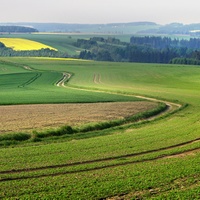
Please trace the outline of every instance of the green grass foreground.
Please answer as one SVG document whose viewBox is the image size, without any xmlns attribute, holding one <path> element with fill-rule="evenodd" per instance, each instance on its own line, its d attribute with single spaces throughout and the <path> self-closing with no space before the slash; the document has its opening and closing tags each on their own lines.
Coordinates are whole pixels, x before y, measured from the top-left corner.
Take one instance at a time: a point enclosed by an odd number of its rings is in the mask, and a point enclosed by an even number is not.
<svg viewBox="0 0 200 200">
<path fill-rule="evenodd" d="M 199 116 L 200 110 L 199 102 L 200 74 L 200 68 L 196 66 L 188 66 L 149 64 L 72 61 L 57 59 L 21 58 L 6 58 L 0 65 L 0 100 L 1 104 L 39 103 L 50 97 L 48 101 L 68 102 L 79 101 L 85 102 L 106 101 L 130 101 L 137 100 L 130 96 L 125 96 L 121 94 L 147 96 L 187 105 L 183 108 L 162 118 L 146 123 L 132 123 L 107 129 L 84 133 L 70 134 L 71 140 L 65 134 L 59 139 L 45 139 L 39 142 L 24 142 L 20 140 L 30 140 L 26 135 L 21 134 L 19 138 L 21 145 L 2 147 L 0 149 L 0 199 L 104 199 L 114 197 L 120 197 L 126 199 L 199 199 L 200 189 L 200 130 Z M 73 75 L 65 88 L 56 87 L 54 83 L 62 78 L 62 72 L 69 72 Z M 26 70 L 21 66 L 28 66 L 34 70 Z M 16 139 L 14 135 L 7 135 L 8 139 Z M 18 68 L 10 63 L 17 63 Z"/>
</svg>

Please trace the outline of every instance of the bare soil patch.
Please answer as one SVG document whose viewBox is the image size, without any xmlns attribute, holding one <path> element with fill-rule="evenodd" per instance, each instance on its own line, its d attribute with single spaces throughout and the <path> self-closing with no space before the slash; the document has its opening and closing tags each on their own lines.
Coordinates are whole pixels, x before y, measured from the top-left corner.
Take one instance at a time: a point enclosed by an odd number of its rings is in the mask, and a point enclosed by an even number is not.
<svg viewBox="0 0 200 200">
<path fill-rule="evenodd" d="M 184 152 L 176 155 L 172 155 L 165 157 L 168 158 L 181 158 L 187 156 L 194 156 L 198 153 L 200 152 L 200 149 L 195 149 L 195 150 Z"/>
<path fill-rule="evenodd" d="M 36 130 L 40 130 L 48 128 L 53 128 L 58 127 L 64 125 L 72 125 L 70 126 L 80 125 L 93 122 L 100 122 L 117 119 L 121 119 L 137 114 L 137 113 L 152 109 L 158 106 L 156 102 L 141 101 L 139 102 L 126 102 L 104 103 L 92 103 L 70 104 L 50 104 L 28 105 L 20 105 L 4 106 L 0 106 L 0 133 L 11 132 L 29 131 Z"/>
</svg>

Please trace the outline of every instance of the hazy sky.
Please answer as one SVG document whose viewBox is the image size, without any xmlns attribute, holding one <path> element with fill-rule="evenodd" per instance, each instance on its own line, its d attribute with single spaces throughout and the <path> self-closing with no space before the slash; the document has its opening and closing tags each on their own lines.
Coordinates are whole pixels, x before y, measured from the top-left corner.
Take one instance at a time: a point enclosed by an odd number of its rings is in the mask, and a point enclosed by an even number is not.
<svg viewBox="0 0 200 200">
<path fill-rule="evenodd" d="M 160 24 L 165 24 L 173 22 L 178 22 L 186 24 L 191 23 L 200 23 L 200 10 L 199 12 L 200 1 L 196 0 L 123 0 L 0 0 L 0 22 L 49 22 L 72 23 L 102 23 L 125 22 L 150 21 Z"/>
</svg>

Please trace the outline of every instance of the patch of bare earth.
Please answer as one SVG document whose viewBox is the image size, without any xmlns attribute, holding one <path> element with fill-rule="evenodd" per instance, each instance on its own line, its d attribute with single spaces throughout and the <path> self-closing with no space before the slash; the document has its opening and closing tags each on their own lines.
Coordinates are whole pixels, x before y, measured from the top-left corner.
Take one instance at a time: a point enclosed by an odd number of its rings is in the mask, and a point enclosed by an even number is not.
<svg viewBox="0 0 200 200">
<path fill-rule="evenodd" d="M 199 151 L 200 153 L 200 149 L 195 149 L 195 150 L 184 152 L 176 155 L 172 155 L 165 157 L 168 158 L 181 158 L 187 156 L 195 156 Z"/>
<path fill-rule="evenodd" d="M 92 103 L 70 104 L 50 104 L 30 105 L 0 106 L 0 119 L 1 117 L 0 126 L 0 133 L 25 131 L 40 130 L 53 127 L 53 128 L 58 127 L 64 125 L 71 125 L 71 126 L 94 122 L 100 122 L 117 119 L 122 119 L 144 111 L 152 109 L 156 107 L 157 103 L 153 102 L 141 101 L 139 102 L 127 102 L 105 103 Z"/>
<path fill-rule="evenodd" d="M 167 194 L 169 190 L 169 185 L 167 184 L 159 188 L 152 188 L 147 190 L 137 191 L 131 192 L 127 194 L 122 194 L 117 196 L 105 198 L 105 200 L 127 200 L 134 199 L 138 200 L 147 199 L 147 196 L 149 200 L 152 196 L 152 198 L 157 195 L 160 194 Z M 197 188 L 199 185 L 199 175 L 195 175 L 197 174 L 190 176 L 176 179 L 172 182 L 170 184 L 170 188 L 177 189 L 183 191 L 188 189 Z M 194 179 L 194 181 L 193 182 L 187 181 L 190 179 Z"/>
</svg>

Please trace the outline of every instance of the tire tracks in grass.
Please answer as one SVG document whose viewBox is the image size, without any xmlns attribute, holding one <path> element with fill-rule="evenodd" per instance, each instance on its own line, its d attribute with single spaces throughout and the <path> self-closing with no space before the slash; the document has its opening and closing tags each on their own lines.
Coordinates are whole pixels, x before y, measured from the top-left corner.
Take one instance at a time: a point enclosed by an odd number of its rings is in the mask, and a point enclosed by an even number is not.
<svg viewBox="0 0 200 200">
<path fill-rule="evenodd" d="M 177 103 L 169 102 L 171 101 L 162 100 L 154 98 L 144 96 L 140 95 L 123 94 L 119 93 L 106 91 L 100 90 L 97 91 L 92 89 L 78 88 L 71 86 L 69 86 L 65 85 L 65 82 L 68 82 L 72 76 L 73 75 L 67 72 L 63 72 L 63 76 L 61 80 L 59 80 L 56 84 L 56 86 L 61 87 L 67 88 L 71 88 L 77 90 L 81 90 L 86 91 L 99 92 L 111 94 L 127 96 L 130 96 L 146 100 L 161 103 L 165 103 L 169 108 L 162 112 L 162 114 L 168 113 L 172 111 L 180 109 L 183 105 Z M 101 77 L 98 73 L 98 75 L 94 74 L 93 82 L 97 84 L 101 83 Z M 158 117 L 158 115 L 155 116 Z"/>
<path fill-rule="evenodd" d="M 137 190 L 132 192 L 126 193 L 122 193 L 115 196 L 110 197 L 102 198 L 102 200 L 118 200 L 139 199 L 137 200 L 142 199 L 146 197 L 147 194 L 148 196 L 148 198 L 154 197 L 166 194 L 170 191 L 171 191 L 171 188 L 173 188 L 173 190 L 177 189 L 181 191 L 185 191 L 186 189 L 197 188 L 200 182 L 199 177 L 200 179 L 200 174 L 194 174 L 196 175 L 192 175 L 181 177 L 182 178 L 177 178 L 171 181 L 170 184 L 168 183 L 163 184 L 159 187 L 150 187 L 149 189 Z M 189 182 L 187 181 L 190 179 L 194 179 L 193 181 Z"/>
<path fill-rule="evenodd" d="M 145 155 L 151 154 L 152 153 L 161 152 L 165 150 L 170 150 L 179 147 L 185 146 L 191 144 L 195 142 L 199 142 L 200 138 L 197 138 L 192 140 L 177 144 L 171 146 L 165 147 L 160 148 L 147 151 L 129 154 L 118 156 L 99 159 L 90 160 L 78 162 L 55 165 L 46 166 L 34 168 L 15 169 L 4 171 L 0 171 L 0 174 L 5 175 L 15 174 L 20 173 L 31 172 L 43 170 L 64 168 L 65 167 L 85 165 L 101 163 L 108 161 L 113 161 L 118 159 L 122 159 L 135 157 Z M 36 175 L 28 175 L 17 177 L 10 177 L 2 178 L 1 177 L 0 182 L 25 179 L 38 178 L 52 176 L 57 176 L 67 174 L 71 174 L 92 171 L 97 170 L 114 167 L 123 166 L 130 164 L 134 164 L 153 161 L 165 158 L 169 158 L 169 156 L 173 156 L 180 155 L 191 152 L 200 150 L 200 147 L 196 147 L 198 148 L 195 148 L 179 152 L 164 154 L 164 153 L 157 156 L 153 158 L 146 158 L 133 161 L 127 161 L 123 163 L 110 164 L 103 166 L 98 166 L 87 169 L 73 170 L 65 172 L 60 172 L 44 174 Z M 163 115 L 171 112 L 177 110 L 183 106 L 180 104 L 148 97 L 136 95 L 129 95 L 116 93 L 112 92 L 102 91 L 95 91 L 91 89 L 84 89 L 67 86 L 66 87 L 65 82 L 68 82 L 72 75 L 72 74 L 65 72 L 63 72 L 63 77 L 56 84 L 56 86 L 61 87 L 70 88 L 68 87 L 78 90 L 80 90 L 98 92 L 102 92 L 111 94 L 115 94 L 127 96 L 131 96 L 151 101 L 165 103 L 168 107 L 169 108 L 159 114 L 151 117 L 145 120 L 152 120 Z"/>
<path fill-rule="evenodd" d="M 42 76 L 42 73 L 35 73 L 37 74 L 30 79 L 24 83 L 18 86 L 18 87 L 22 88 L 20 87 L 24 87 L 28 85 L 29 85 L 35 81 L 40 77 Z"/>
<path fill-rule="evenodd" d="M 146 162 L 150 162 L 163 159 L 169 158 L 169 156 L 174 156 L 181 155 L 189 153 L 196 151 L 200 151 L 200 147 L 196 147 L 198 148 L 191 149 L 183 152 L 177 153 L 173 153 L 166 155 L 161 155 L 154 158 L 137 160 L 135 161 L 130 161 L 123 163 L 114 164 L 103 166 L 99 166 L 88 169 L 84 169 L 68 171 L 63 172 L 51 173 L 35 175 L 28 175 L 17 177 L 8 177 L 0 179 L 0 182 L 13 181 L 19 180 L 23 180 L 37 178 L 51 177 L 64 175 L 71 174 L 87 172 L 93 171 L 100 170 L 104 169 L 117 167 L 124 166 L 132 164 L 137 164 Z M 67 166 L 62 166 L 58 168 L 65 167 Z M 53 168 L 49 168 L 47 169 L 51 169 Z M 28 171 L 24 171 L 22 172 L 26 172 Z"/>
<path fill-rule="evenodd" d="M 100 159 L 90 160 L 78 162 L 55 165 L 46 166 L 35 168 L 13 169 L 12 170 L 0 171 L 0 175 L 5 175 L 18 174 L 28 172 L 42 171 L 43 170 L 54 169 L 65 168 L 69 167 L 85 165 L 101 163 L 109 161 L 112 161 L 120 159 L 131 158 L 135 157 L 149 154 L 159 152 L 166 150 L 170 150 L 178 147 L 182 147 L 186 145 L 191 144 L 196 142 L 200 142 L 200 138 L 198 138 L 193 140 L 166 147 L 156 149 L 147 151 L 130 154 L 123 155 L 119 156 L 104 158 Z M 110 164 L 103 166 L 91 167 L 93 168 L 87 169 L 73 170 L 65 172 L 51 173 L 46 174 L 25 176 L 17 177 L 12 177 L 2 178 L 1 177 L 0 182 L 15 180 L 18 180 L 36 178 L 46 177 L 51 176 L 55 176 L 67 174 L 71 174 L 91 171 L 98 170 L 115 167 L 123 166 L 131 164 L 136 164 L 145 162 L 149 162 L 166 158 L 172 158 L 178 156 L 186 155 L 193 152 L 197 151 L 198 152 L 200 150 L 200 146 L 195 148 L 179 152 L 175 152 L 169 153 L 168 154 L 164 153 L 153 158 L 146 158 L 133 161 L 127 161 L 123 163 Z"/>
<path fill-rule="evenodd" d="M 101 75 L 99 74 L 94 74 L 93 81 L 95 84 L 102 84 L 101 79 Z"/>
<path fill-rule="evenodd" d="M 66 87 L 65 84 L 65 82 L 69 81 L 70 77 L 71 79 L 72 74 L 65 72 L 61 73 L 63 74 L 63 76 L 56 84 L 56 86 L 61 87 Z"/>
</svg>

